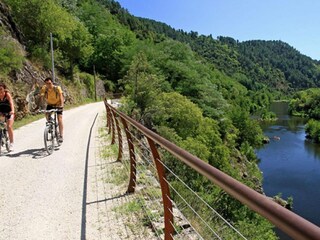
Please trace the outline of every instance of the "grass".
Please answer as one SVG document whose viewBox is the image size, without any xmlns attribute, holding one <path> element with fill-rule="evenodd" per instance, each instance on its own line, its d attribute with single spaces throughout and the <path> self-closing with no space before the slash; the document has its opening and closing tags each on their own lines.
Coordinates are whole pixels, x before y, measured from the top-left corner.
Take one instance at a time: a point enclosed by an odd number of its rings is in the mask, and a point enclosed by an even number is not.
<svg viewBox="0 0 320 240">
<path fill-rule="evenodd" d="M 141 212 L 142 207 L 140 202 L 136 201 L 130 201 L 132 202 L 128 202 L 120 206 L 113 208 L 114 211 L 117 212 L 130 215 L 128 214 L 134 213 Z"/>
<path fill-rule="evenodd" d="M 134 232 L 142 230 L 143 226 L 145 226 L 144 221 L 146 217 L 144 213 L 143 206 L 140 200 L 132 200 L 132 201 L 122 204 L 121 206 L 115 207 L 112 210 L 125 216 L 127 220 L 125 221 L 125 225 L 129 228 Z"/>
<path fill-rule="evenodd" d="M 106 182 L 114 184 L 119 186 L 120 185 L 127 183 L 128 183 L 129 178 L 128 174 L 130 174 L 123 168 L 125 167 L 119 167 L 117 168 L 113 168 L 111 171 L 112 179 L 107 179 L 105 180 Z"/>
<path fill-rule="evenodd" d="M 44 115 L 42 114 L 33 115 L 29 114 L 24 117 L 24 118 L 20 120 L 16 120 L 13 125 L 13 128 L 16 129 L 17 129 L 23 126 L 40 119 L 44 118 Z"/>
<path fill-rule="evenodd" d="M 118 147 L 115 143 L 114 145 L 111 145 L 106 147 L 101 150 L 100 154 L 101 158 L 106 159 L 110 157 L 114 157 L 116 158 L 118 151 Z"/>
</svg>

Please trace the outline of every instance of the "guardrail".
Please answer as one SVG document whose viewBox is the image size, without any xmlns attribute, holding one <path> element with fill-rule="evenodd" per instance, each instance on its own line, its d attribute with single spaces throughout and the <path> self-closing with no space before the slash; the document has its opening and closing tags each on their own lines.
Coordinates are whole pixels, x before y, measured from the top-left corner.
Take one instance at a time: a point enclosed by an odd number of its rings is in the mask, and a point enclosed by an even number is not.
<svg viewBox="0 0 320 240">
<path fill-rule="evenodd" d="M 166 150 L 185 164 L 192 168 L 218 186 L 234 198 L 238 200 L 243 204 L 270 221 L 274 225 L 290 236 L 294 239 L 305 240 L 320 240 L 320 228 L 307 220 L 274 202 L 267 197 L 257 192 L 231 177 L 210 165 L 169 141 L 148 129 L 141 124 L 114 108 L 105 100 L 105 104 L 107 115 L 107 123 L 108 131 L 112 136 L 112 143 L 116 143 L 116 135 L 118 138 L 119 150 L 117 159 L 121 162 L 123 154 L 123 143 L 122 139 L 121 128 L 125 131 L 129 151 L 130 165 L 130 178 L 127 193 L 134 193 L 136 186 L 136 167 L 135 146 L 134 146 L 131 133 L 133 130 L 146 137 L 156 168 L 161 189 L 164 214 L 164 235 L 166 240 L 171 240 L 175 231 L 173 225 L 173 218 L 172 201 L 170 195 L 170 190 L 168 182 L 166 178 L 165 169 L 159 154 L 158 149 L 160 147 Z M 122 127 L 120 125 L 121 121 Z"/>
</svg>

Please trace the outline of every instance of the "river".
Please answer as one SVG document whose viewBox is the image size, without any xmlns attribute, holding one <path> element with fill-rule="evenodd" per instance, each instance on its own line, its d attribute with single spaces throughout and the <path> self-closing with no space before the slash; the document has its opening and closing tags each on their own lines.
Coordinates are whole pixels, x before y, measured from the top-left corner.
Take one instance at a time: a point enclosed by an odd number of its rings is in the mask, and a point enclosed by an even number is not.
<svg viewBox="0 0 320 240">
<path fill-rule="evenodd" d="M 283 198 L 286 199 L 291 196 L 293 197 L 293 212 L 313 223 L 320 226 L 320 144 L 315 144 L 306 139 L 304 130 L 305 120 L 297 117 L 290 117 L 287 113 L 287 103 L 282 102 L 278 102 L 271 105 L 271 110 L 277 114 L 278 120 L 271 123 L 261 125 L 265 135 L 270 138 L 270 142 L 260 149 L 256 150 L 257 155 L 260 160 L 259 166 L 263 174 L 263 184 L 264 192 L 269 196 L 273 196 L 281 193 Z M 279 230 L 276 231 L 281 240 L 287 240 L 292 239 Z M 274 136 L 281 138 L 276 140 Z"/>
</svg>

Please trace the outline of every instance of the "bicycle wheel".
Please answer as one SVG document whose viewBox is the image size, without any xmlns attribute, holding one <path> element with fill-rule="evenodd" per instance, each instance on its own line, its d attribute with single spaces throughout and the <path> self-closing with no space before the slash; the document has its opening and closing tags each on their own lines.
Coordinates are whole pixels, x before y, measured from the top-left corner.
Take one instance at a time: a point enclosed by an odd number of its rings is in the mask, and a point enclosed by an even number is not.
<svg viewBox="0 0 320 240">
<path fill-rule="evenodd" d="M 3 133 L 3 138 L 2 138 L 5 145 L 7 151 L 10 152 L 10 144 L 7 130 L 4 130 Z"/>
<path fill-rule="evenodd" d="M 48 125 L 50 126 L 46 126 L 44 133 L 44 141 L 45 149 L 48 153 L 49 155 L 52 154 L 52 153 L 54 149 L 54 135 L 53 131 L 52 126 Z"/>
<path fill-rule="evenodd" d="M 2 151 L 2 146 L 3 142 L 2 137 L 3 133 L 2 135 L 2 130 L 0 130 L 0 155 Z"/>
</svg>

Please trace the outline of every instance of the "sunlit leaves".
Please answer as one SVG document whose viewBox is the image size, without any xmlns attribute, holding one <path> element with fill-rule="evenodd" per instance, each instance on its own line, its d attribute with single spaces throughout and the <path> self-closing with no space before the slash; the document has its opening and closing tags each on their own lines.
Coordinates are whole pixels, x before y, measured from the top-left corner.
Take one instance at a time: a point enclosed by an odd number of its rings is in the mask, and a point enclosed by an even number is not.
<svg viewBox="0 0 320 240">
<path fill-rule="evenodd" d="M 200 109 L 193 103 L 185 97 L 175 92 L 170 93 L 164 93 L 160 95 L 157 99 L 156 110 L 153 116 L 156 125 L 163 125 L 174 129 L 177 133 L 177 134 L 183 138 L 190 136 L 195 136 L 197 131 L 198 127 L 202 120 L 202 113 Z"/>
<path fill-rule="evenodd" d="M 0 72 L 4 74 L 4 75 L 7 74 L 12 70 L 21 68 L 22 65 L 24 60 L 24 54 L 22 50 L 17 43 L 12 38 L 5 34 L 5 33 L 0 26 Z"/>
</svg>

